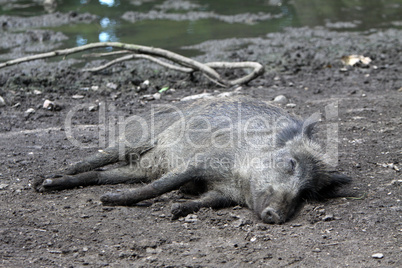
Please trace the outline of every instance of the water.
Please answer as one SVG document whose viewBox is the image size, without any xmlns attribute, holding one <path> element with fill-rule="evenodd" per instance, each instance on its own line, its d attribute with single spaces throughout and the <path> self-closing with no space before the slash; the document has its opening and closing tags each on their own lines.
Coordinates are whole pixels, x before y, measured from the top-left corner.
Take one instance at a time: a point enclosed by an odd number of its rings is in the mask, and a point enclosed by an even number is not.
<svg viewBox="0 0 402 268">
<path fill-rule="evenodd" d="M 200 43 L 207 40 L 237 37 L 257 37 L 282 30 L 286 27 L 319 26 L 325 26 L 337 30 L 358 31 L 372 29 L 391 28 L 402 28 L 402 0 L 290 0 L 227 0 L 183 1 L 177 6 L 168 6 L 169 3 L 176 3 L 180 1 L 150 0 L 133 0 L 129 1 L 111 0 L 64 0 L 57 2 L 56 11 L 64 12 L 75 11 L 79 13 L 88 12 L 100 16 L 97 22 L 90 24 L 66 25 L 50 29 L 60 31 L 69 36 L 69 40 L 65 42 L 64 47 L 78 46 L 93 42 L 114 41 L 159 47 L 190 55 L 192 51 L 180 50 L 181 47 Z M 148 19 L 132 22 L 123 19 L 122 15 L 127 11 L 133 11 L 147 14 L 153 10 L 162 10 L 167 14 L 177 13 L 182 14 L 189 11 L 208 12 L 228 17 L 246 13 L 256 14 L 260 12 L 264 14 L 271 14 L 274 18 L 254 22 L 244 21 L 236 21 L 232 23 L 216 18 L 209 18 L 194 20 L 181 20 L 177 21 L 169 19 L 152 20 Z M 15 1 L 0 5 L 0 15 L 26 16 L 26 17 L 46 14 L 44 7 L 38 3 L 42 1 Z"/>
</svg>

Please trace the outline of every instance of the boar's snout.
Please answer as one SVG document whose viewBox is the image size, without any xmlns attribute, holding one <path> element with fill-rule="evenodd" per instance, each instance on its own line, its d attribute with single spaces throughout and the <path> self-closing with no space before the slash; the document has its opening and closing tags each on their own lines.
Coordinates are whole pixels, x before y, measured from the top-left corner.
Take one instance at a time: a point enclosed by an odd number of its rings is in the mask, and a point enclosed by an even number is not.
<svg viewBox="0 0 402 268">
<path fill-rule="evenodd" d="M 257 213 L 263 222 L 270 224 L 281 224 L 292 218 L 294 214 L 298 211 L 302 204 L 301 200 L 300 200 L 297 189 L 293 189 L 290 187 L 276 187 L 270 186 L 256 200 L 254 208 Z"/>
<path fill-rule="evenodd" d="M 284 223 L 286 219 L 284 218 L 282 214 L 273 208 L 269 207 L 268 207 L 264 209 L 261 214 L 261 218 L 263 221 L 264 222 L 270 224 L 280 224 Z"/>
</svg>

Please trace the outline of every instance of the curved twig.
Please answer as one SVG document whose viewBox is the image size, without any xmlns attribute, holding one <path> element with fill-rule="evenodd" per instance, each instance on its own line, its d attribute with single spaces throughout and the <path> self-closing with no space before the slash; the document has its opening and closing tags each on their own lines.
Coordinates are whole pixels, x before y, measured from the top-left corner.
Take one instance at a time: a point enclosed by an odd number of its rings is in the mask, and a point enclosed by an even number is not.
<svg viewBox="0 0 402 268">
<path fill-rule="evenodd" d="M 85 70 L 90 72 L 98 71 L 120 62 L 137 58 L 150 60 L 165 67 L 175 70 L 187 73 L 191 73 L 195 71 L 200 71 L 209 79 L 219 85 L 226 86 L 230 86 L 238 84 L 246 83 L 263 73 L 264 69 L 262 65 L 256 62 L 238 62 L 234 63 L 226 62 L 213 62 L 204 64 L 194 60 L 164 49 L 150 47 L 116 42 L 102 42 L 100 43 L 93 43 L 73 48 L 63 49 L 16 59 L 1 63 L 0 64 L 0 68 L 2 68 L 24 62 L 60 56 L 65 56 L 87 50 L 105 47 L 111 47 L 123 50 L 112 52 L 91 54 L 91 56 L 105 56 L 121 54 L 134 53 L 115 59 L 104 65 L 99 67 L 87 69 Z M 233 80 L 228 81 L 224 79 L 216 72 L 215 68 L 226 68 L 230 69 L 237 68 L 250 68 L 254 69 L 251 73 L 243 77 Z M 167 59 L 181 66 L 177 66 L 158 59 L 155 57 L 159 57 Z"/>
<path fill-rule="evenodd" d="M 131 54 L 113 60 L 101 66 L 97 67 L 84 69 L 83 71 L 96 72 L 100 71 L 109 67 L 114 64 L 133 59 L 147 59 L 167 68 L 178 71 L 187 73 L 191 73 L 195 71 L 194 70 L 190 68 L 182 67 L 171 64 L 160 60 L 154 57 L 148 55 L 140 54 Z M 104 56 L 106 55 L 101 55 Z"/>
<path fill-rule="evenodd" d="M 131 51 L 127 50 L 118 50 L 120 51 L 116 51 L 101 53 L 90 53 L 82 55 L 83 58 L 94 57 L 102 57 L 118 55 L 123 54 L 127 54 L 132 53 Z"/>
<path fill-rule="evenodd" d="M 264 68 L 260 63 L 256 62 L 212 62 L 204 64 L 215 69 L 218 68 L 236 69 L 239 68 L 252 68 L 253 70 L 251 73 L 238 79 L 228 81 L 229 85 L 233 86 L 234 85 L 246 83 L 263 74 L 264 72 Z"/>
</svg>

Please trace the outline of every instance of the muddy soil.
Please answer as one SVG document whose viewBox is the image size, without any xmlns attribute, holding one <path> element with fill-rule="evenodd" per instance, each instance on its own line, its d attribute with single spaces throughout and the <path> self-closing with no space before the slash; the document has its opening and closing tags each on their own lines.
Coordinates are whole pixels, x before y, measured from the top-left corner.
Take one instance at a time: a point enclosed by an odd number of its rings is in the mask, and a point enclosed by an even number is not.
<svg viewBox="0 0 402 268">
<path fill-rule="evenodd" d="M 363 32 L 337 32 L 319 28 L 292 29 L 258 38 L 210 41 L 194 47 L 206 53 L 196 58 L 202 61 L 260 61 L 266 68 L 266 74 L 248 84 L 232 88 L 221 88 L 200 75 L 192 77 L 164 69 L 146 61 L 125 62 L 96 74 L 83 73 L 80 67 L 99 65 L 106 60 L 84 61 L 76 58 L 57 61 L 35 61 L 0 70 L 0 95 L 5 101 L 0 106 L 0 266 L 5 267 L 227 267 L 402 267 L 402 179 L 401 175 L 402 121 L 401 117 L 402 103 L 402 31 L 397 29 Z M 327 122 L 338 127 L 339 162 L 337 169 L 353 177 L 353 184 L 346 189 L 343 197 L 322 202 L 309 202 L 295 218 L 282 225 L 263 224 L 249 209 L 238 206 L 219 210 L 203 209 L 190 217 L 171 221 L 170 210 L 172 203 L 184 197 L 177 190 L 154 199 L 145 206 L 121 207 L 103 207 L 98 197 L 108 191 L 136 186 L 128 185 L 96 186 L 43 194 L 36 193 L 31 186 L 33 179 L 77 161 L 108 144 L 110 122 L 149 109 L 152 104 L 173 102 L 188 96 L 205 92 L 215 96 L 223 92 L 234 92 L 258 99 L 271 100 L 278 95 L 285 95 L 291 105 L 281 104 L 290 112 L 306 117 L 318 111 L 325 115 L 326 106 L 336 103 L 339 108 L 332 121 L 324 121 L 316 135 L 325 142 Z M 2 59 L 30 52 L 29 47 L 38 47 L 36 52 L 57 47 L 64 38 L 62 34 L 34 30 L 26 42 L 11 47 L 1 38 Z M 340 57 L 352 54 L 364 55 L 373 59 L 369 66 L 344 67 L 340 61 Z M 66 136 L 66 122 L 72 112 L 73 136 L 82 146 L 76 146 Z M 167 85 L 170 89 L 162 93 L 160 99 L 148 100 L 143 96 L 153 94 Z M 59 108 L 52 110 L 43 109 L 42 105 L 46 99 L 56 102 Z M 241 75 L 244 71 L 222 71 L 229 78 Z M 99 138 L 100 124 L 106 124 L 106 136 Z M 73 113 L 74 109 L 82 104 L 94 105 L 91 111 L 85 106 Z M 106 107 L 103 116 L 96 108 L 100 104 Z M 1 34 L 14 35 L 4 30 Z M 149 86 L 142 85 L 148 79 Z"/>
</svg>

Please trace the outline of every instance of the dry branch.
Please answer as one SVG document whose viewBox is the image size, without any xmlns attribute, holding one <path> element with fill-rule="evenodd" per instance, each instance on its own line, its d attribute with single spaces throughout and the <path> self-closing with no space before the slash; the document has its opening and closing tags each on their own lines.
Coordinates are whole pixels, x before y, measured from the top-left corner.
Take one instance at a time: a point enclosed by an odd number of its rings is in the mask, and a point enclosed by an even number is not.
<svg viewBox="0 0 402 268">
<path fill-rule="evenodd" d="M 24 57 L 0 63 L 0 68 L 1 68 L 25 62 L 59 56 L 65 56 L 83 51 L 97 48 L 110 47 L 122 50 L 105 53 L 96 53 L 88 55 L 90 56 L 104 56 L 128 54 L 113 60 L 102 66 L 94 68 L 86 69 L 85 71 L 95 72 L 106 68 L 114 64 L 125 61 L 140 58 L 150 60 L 158 64 L 171 69 L 187 73 L 198 71 L 202 72 L 207 78 L 216 83 L 223 86 L 229 86 L 246 83 L 250 81 L 263 73 L 264 69 L 262 65 L 256 62 L 237 62 L 233 63 L 229 62 L 212 62 L 204 64 L 173 52 L 158 48 L 115 42 L 103 42 L 99 43 L 93 43 L 77 47 L 67 49 L 57 50 L 50 52 Z M 224 80 L 215 69 L 219 69 L 221 68 L 231 69 L 240 68 L 249 68 L 253 69 L 252 72 L 240 78 L 233 80 Z M 166 59 L 181 66 L 179 66 L 160 60 L 157 57 Z"/>
<path fill-rule="evenodd" d="M 83 69 L 85 70 L 83 71 L 96 72 L 97 72 L 107 68 L 114 64 L 133 59 L 147 59 L 167 68 L 182 72 L 189 73 L 193 72 L 194 70 L 190 68 L 182 67 L 165 62 L 151 56 L 142 54 L 129 54 L 131 55 L 126 55 L 122 57 L 113 60 L 109 62 L 104 65 L 92 68 Z M 106 53 L 99 53 L 104 55 L 100 55 L 104 57 Z"/>
</svg>

